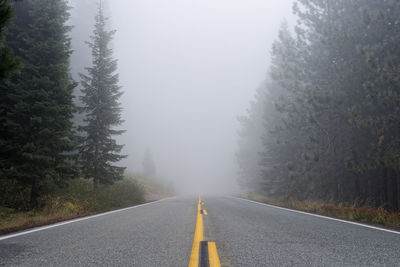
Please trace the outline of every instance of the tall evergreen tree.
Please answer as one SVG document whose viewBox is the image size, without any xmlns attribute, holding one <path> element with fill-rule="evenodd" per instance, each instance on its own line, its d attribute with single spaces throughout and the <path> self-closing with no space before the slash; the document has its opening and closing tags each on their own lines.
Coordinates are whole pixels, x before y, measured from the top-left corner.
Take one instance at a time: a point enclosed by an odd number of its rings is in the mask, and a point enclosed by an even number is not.
<svg viewBox="0 0 400 267">
<path fill-rule="evenodd" d="M 310 158 L 317 156 L 319 160 L 310 166 L 310 170 L 306 172 L 313 196 L 324 197 L 337 201 L 343 201 L 346 195 L 347 184 L 352 183 L 357 178 L 351 170 L 345 168 L 346 159 L 353 156 L 355 140 L 359 139 L 361 134 L 349 122 L 349 111 L 352 106 L 360 97 L 362 93 L 362 82 L 366 75 L 365 61 L 357 50 L 357 45 L 365 42 L 364 31 L 365 27 L 362 20 L 362 12 L 360 12 L 360 1 L 300 0 L 301 8 L 295 9 L 302 22 L 297 28 L 298 37 L 302 43 L 307 44 L 307 49 L 304 53 L 304 63 L 303 68 L 307 70 L 306 75 L 302 78 L 305 85 L 304 92 L 305 103 L 307 107 L 305 123 L 308 129 L 304 140 L 310 140 L 304 150 L 304 160 L 298 163 L 306 165 L 310 163 Z"/>
<path fill-rule="evenodd" d="M 262 182 L 264 192 L 299 199 L 306 198 L 320 199 L 339 202 L 364 203 L 400 210 L 400 164 L 398 123 L 400 116 L 398 105 L 400 83 L 398 78 L 400 57 L 398 42 L 399 38 L 399 25 L 397 16 L 400 10 L 398 1 L 355 0 L 351 1 L 337 0 L 296 0 L 294 10 L 300 20 L 296 27 L 296 38 L 291 38 L 288 30 L 283 27 L 273 48 L 270 75 L 271 79 L 267 86 L 268 91 L 265 98 L 263 127 L 264 150 L 260 168 L 263 170 Z"/>
<path fill-rule="evenodd" d="M 240 124 L 240 128 L 238 132 L 239 137 L 238 146 L 238 150 L 235 154 L 238 166 L 238 177 L 237 182 L 249 191 L 255 191 L 259 182 L 261 173 L 260 166 L 259 166 L 261 158 L 260 154 L 262 151 L 262 133 L 263 125 L 262 121 L 264 112 L 264 102 L 266 91 L 266 82 L 263 82 L 261 86 L 257 89 L 255 97 L 251 103 L 246 115 L 238 117 L 238 120 Z"/>
<path fill-rule="evenodd" d="M 93 66 L 86 68 L 88 75 L 81 74 L 82 84 L 83 87 L 81 100 L 84 105 L 81 110 L 87 114 L 84 121 L 85 125 L 78 128 L 82 133 L 80 140 L 80 162 L 84 176 L 88 179 L 93 179 L 95 189 L 100 184 L 111 184 L 118 180 L 122 179 L 125 168 L 112 165 L 127 156 L 118 154 L 122 151 L 123 146 L 116 143 L 112 136 L 123 134 L 124 130 L 115 130 L 114 127 L 121 125 L 121 109 L 119 99 L 122 93 L 118 84 L 119 76 L 115 73 L 117 69 L 117 61 L 111 57 L 113 52 L 110 47 L 110 43 L 115 32 L 106 30 L 106 23 L 107 19 L 103 13 L 103 8 L 100 1 L 98 12 L 95 18 L 95 28 L 93 32 L 92 41 L 87 44 L 92 48 Z"/>
<path fill-rule="evenodd" d="M 400 36 L 400 25 L 398 19 L 398 15 L 400 11 L 399 1 L 391 0 L 389 1 L 372 1 L 364 13 L 365 35 L 370 41 L 363 44 L 360 48 L 368 64 L 369 76 L 364 79 L 364 94 L 354 106 L 352 121 L 354 125 L 368 133 L 368 139 L 362 152 L 364 156 L 353 159 L 352 166 L 357 171 L 365 178 L 360 187 L 362 192 L 368 194 L 373 203 L 379 205 L 383 203 L 393 209 L 400 210 L 400 134 L 399 129 L 400 113 L 397 102 L 400 98 L 400 82 L 399 78 L 400 64 L 400 50 L 398 43 Z"/>
<path fill-rule="evenodd" d="M 37 205 L 37 200 L 42 192 L 44 183 L 51 181 L 58 185 L 64 185 L 67 178 L 75 177 L 76 173 L 71 154 L 75 146 L 74 137 L 71 120 L 74 109 L 72 101 L 72 92 L 76 85 L 72 80 L 69 73 L 70 41 L 67 34 L 71 28 L 65 25 L 69 17 L 67 2 L 63 0 L 27 0 L 15 3 L 16 18 L 6 34 L 7 45 L 12 48 L 23 64 L 22 70 L 0 89 L 0 177 L 16 180 L 20 183 L 30 187 L 30 203 L 32 207 Z"/>
<path fill-rule="evenodd" d="M 6 27 L 10 22 L 14 14 L 11 6 L 8 0 L 0 0 L 0 82 L 10 77 L 10 75 L 18 68 L 18 63 L 10 49 L 4 46 L 3 34 Z"/>
</svg>

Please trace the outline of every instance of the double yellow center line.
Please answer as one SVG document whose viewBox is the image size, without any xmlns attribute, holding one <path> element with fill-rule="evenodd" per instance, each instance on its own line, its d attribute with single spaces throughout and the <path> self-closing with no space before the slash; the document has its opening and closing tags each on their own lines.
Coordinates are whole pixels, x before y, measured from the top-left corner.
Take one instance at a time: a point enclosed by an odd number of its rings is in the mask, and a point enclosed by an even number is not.
<svg viewBox="0 0 400 267">
<path fill-rule="evenodd" d="M 207 211 L 202 208 L 202 203 L 201 198 L 199 195 L 197 210 L 197 215 L 196 226 L 194 235 L 194 239 L 192 247 L 190 260 L 189 267 L 204 267 L 208 266 L 213 267 L 221 267 L 220 262 L 217 251 L 215 242 L 208 242 L 203 240 L 204 236 L 203 235 L 203 214 L 207 216 Z M 200 253 L 201 243 L 205 243 L 203 242 L 207 242 L 206 246 L 201 247 L 207 247 L 207 251 L 205 253 L 204 251 Z M 208 255 L 208 258 L 204 259 L 201 258 L 200 255 Z"/>
</svg>

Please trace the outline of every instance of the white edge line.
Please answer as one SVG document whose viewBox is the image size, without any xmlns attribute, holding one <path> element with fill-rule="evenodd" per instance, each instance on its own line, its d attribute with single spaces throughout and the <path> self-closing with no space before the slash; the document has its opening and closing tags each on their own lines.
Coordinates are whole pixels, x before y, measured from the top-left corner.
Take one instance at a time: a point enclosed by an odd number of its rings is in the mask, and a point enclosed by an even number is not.
<svg viewBox="0 0 400 267">
<path fill-rule="evenodd" d="M 359 226 L 377 230 L 383 231 L 400 235 L 400 232 L 383 228 L 372 226 L 366 224 L 358 223 L 350 221 L 339 219 L 334 218 L 326 216 L 300 211 L 281 207 L 267 204 L 242 198 L 236 197 L 230 197 L 232 198 L 250 202 L 253 203 L 270 207 L 283 210 L 312 216 L 340 222 Z"/>
<path fill-rule="evenodd" d="M 94 215 L 73 219 L 58 223 L 40 227 L 34 228 L 33 229 L 20 232 L 13 234 L 8 234 L 1 236 L 0 237 L 0 241 L 20 236 L 36 232 L 41 231 L 60 226 L 77 222 L 95 218 L 115 213 L 132 209 L 149 205 L 166 200 L 169 198 L 165 198 L 160 200 L 129 207 L 111 211 Z"/>
</svg>

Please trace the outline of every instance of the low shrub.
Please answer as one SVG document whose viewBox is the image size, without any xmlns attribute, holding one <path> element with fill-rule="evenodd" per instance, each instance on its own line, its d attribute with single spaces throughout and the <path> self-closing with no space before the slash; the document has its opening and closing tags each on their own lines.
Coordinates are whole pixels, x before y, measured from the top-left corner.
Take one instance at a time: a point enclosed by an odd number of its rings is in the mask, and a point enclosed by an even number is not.
<svg viewBox="0 0 400 267">
<path fill-rule="evenodd" d="M 52 193 L 45 196 L 40 199 L 40 208 L 28 211 L 20 211 L 5 207 L 0 204 L 0 234 L 35 226 L 36 226 L 80 216 L 136 205 L 144 202 L 144 188 L 134 178 L 126 178 L 112 185 L 101 185 L 94 191 L 92 180 L 76 179 L 69 181 L 67 187 L 54 189 Z"/>
</svg>

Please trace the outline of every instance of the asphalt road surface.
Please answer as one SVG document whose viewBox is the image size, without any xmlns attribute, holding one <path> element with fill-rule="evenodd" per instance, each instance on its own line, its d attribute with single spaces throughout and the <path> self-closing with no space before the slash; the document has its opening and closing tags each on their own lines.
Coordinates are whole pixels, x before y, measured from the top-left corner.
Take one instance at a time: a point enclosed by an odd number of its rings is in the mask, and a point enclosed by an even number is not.
<svg viewBox="0 0 400 267">
<path fill-rule="evenodd" d="M 203 216 L 204 226 L 204 240 L 215 242 L 219 257 L 222 266 L 400 266 L 400 234 L 394 231 L 387 231 L 286 210 L 235 198 L 203 196 L 201 205 L 206 211 Z M 0 236 L 0 266 L 175 266 L 187 266 L 190 260 L 197 215 L 198 201 L 196 197 L 177 197 L 105 214 L 6 236 Z"/>
</svg>

